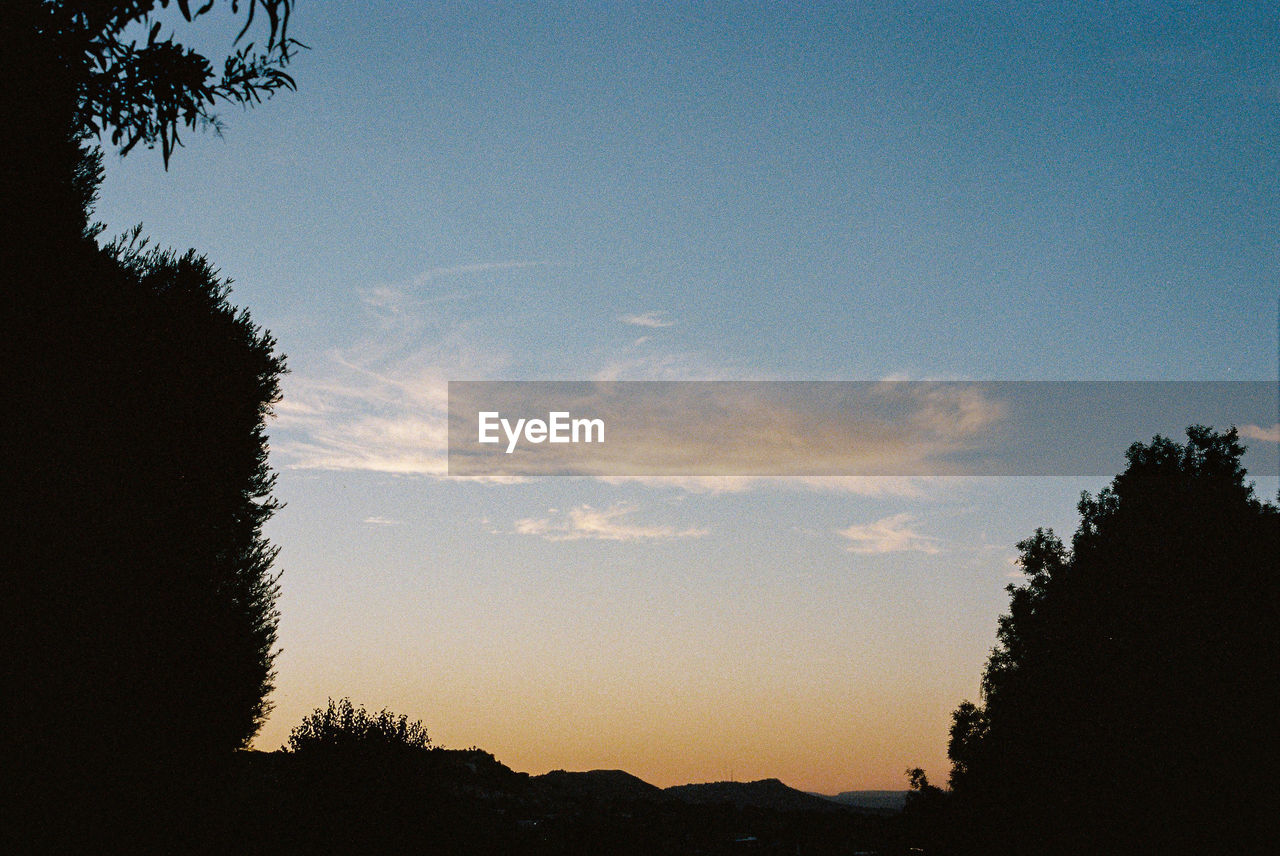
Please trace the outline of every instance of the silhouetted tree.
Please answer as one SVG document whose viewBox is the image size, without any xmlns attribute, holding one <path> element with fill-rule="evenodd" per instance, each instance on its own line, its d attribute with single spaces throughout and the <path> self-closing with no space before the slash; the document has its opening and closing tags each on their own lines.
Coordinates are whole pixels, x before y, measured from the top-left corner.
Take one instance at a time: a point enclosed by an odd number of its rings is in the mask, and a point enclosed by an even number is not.
<svg viewBox="0 0 1280 856">
<path fill-rule="evenodd" d="M 264 427 L 284 366 L 271 338 L 227 302 L 227 284 L 200 255 L 148 251 L 136 240 L 51 261 L 43 283 L 61 298 L 35 326 L 16 367 L 24 381 L 13 389 L 11 430 L 16 429 L 5 492 L 12 512 L 6 601 L 5 743 L 27 771 L 57 792 L 39 798 L 53 811 L 65 810 L 66 790 L 146 792 L 139 781 L 168 770 L 186 776 L 201 764 L 247 744 L 267 713 L 277 625 L 274 550 L 263 537 L 262 525 L 275 508 Z"/>
<path fill-rule="evenodd" d="M 263 716 L 275 628 L 273 584 L 267 570 L 275 553 L 261 537 L 261 526 L 274 508 L 263 427 L 284 367 L 271 338 L 227 302 L 227 286 L 201 256 L 145 251 L 140 244 L 117 243 L 97 253 L 51 262 L 59 274 L 46 281 L 64 298 L 44 325 L 34 356 L 38 375 L 16 391 L 14 417 L 28 432 L 17 447 L 32 453 L 14 461 L 12 486 L 21 486 L 14 573 L 24 626 L 42 630 L 21 640 L 19 667 L 32 671 L 19 692 L 41 698 L 37 726 L 64 715 L 71 720 L 49 738 L 63 743 L 77 729 L 90 746 L 109 733 L 113 741 L 231 748 L 246 743 Z"/>
<path fill-rule="evenodd" d="M 0 102 L 7 130 L 0 138 L 0 218 L 0 261 L 8 281 L 0 281 L 5 298 L 21 302 L 44 292 L 29 277 L 45 275 L 49 258 L 65 259 L 68 243 L 81 238 L 87 209 L 83 186 L 73 180 L 82 162 L 82 141 L 104 133 L 125 153 L 140 144 L 160 147 L 166 166 L 184 128 L 221 128 L 214 109 L 219 103 L 250 105 L 282 89 L 294 89 L 294 81 L 284 70 L 301 45 L 287 34 L 293 0 L 230 0 L 231 14 L 244 22 L 230 54 L 221 59 L 222 71 L 216 74 L 211 59 L 175 40 L 153 18 L 156 11 L 171 7 L 169 0 L 8 0 L 0 17 Z M 184 0 L 171 6 L 189 21 L 228 4 L 203 1 L 194 9 Z M 254 33 L 264 47 L 258 51 L 251 41 L 235 48 Z"/>
<path fill-rule="evenodd" d="M 466 810 L 466 802 L 453 794 L 459 779 L 452 754 L 432 747 L 425 725 L 384 709 L 373 714 L 345 698 L 313 711 L 292 730 L 282 754 L 290 769 L 294 770 L 308 795 L 308 825 L 323 833 L 319 845 L 345 853 L 369 849 L 380 853 L 463 852 L 468 848 L 442 834 Z"/>
<path fill-rule="evenodd" d="M 1245 479 L 1237 433 L 1191 427 L 1184 446 L 1161 437 L 1128 449 L 1128 468 L 1094 498 L 1085 493 L 1079 504 L 1081 521 L 1069 549 L 1051 531 L 1040 530 L 1019 545 L 1026 583 L 1010 587 L 1010 610 L 998 623 L 998 641 L 984 672 L 982 708 L 967 702 L 956 711 L 950 740 L 951 788 L 970 851 L 989 853 L 1150 853 L 1251 851 L 1271 810 L 1265 787 L 1276 753 L 1259 741 L 1275 717 L 1277 644 L 1276 619 L 1280 612 L 1280 512 L 1257 499 Z"/>
<path fill-rule="evenodd" d="M 6 417 L 3 423 L 6 587 L 0 605 L 4 642 L 0 732 L 4 768 L 21 787 L 7 795 L 24 823 L 8 824 L 3 834 L 75 838 L 83 826 L 112 821 L 137 830 L 136 818 L 107 804 L 137 793 L 137 803 L 181 790 L 203 763 L 248 743 L 266 714 L 277 625 L 273 549 L 262 536 L 262 524 L 275 508 L 263 430 L 284 366 L 270 337 L 227 301 L 227 284 L 201 256 L 149 250 L 138 235 L 101 248 L 91 214 L 102 162 L 84 136 L 98 130 L 121 131 L 123 146 L 159 142 L 167 157 L 181 128 L 199 122 L 225 80 L 198 78 L 194 56 L 152 35 L 145 46 L 123 44 L 124 27 L 158 4 L 16 0 L 0 16 L 0 70 L 7 131 L 1 136 L 0 335 Z M 256 0 L 232 10 L 272 9 L 275 60 L 247 59 L 268 89 L 285 85 L 268 71 L 288 50 L 283 28 L 289 5 Z M 259 83 L 241 75 L 246 101 Z"/>
<path fill-rule="evenodd" d="M 947 814 L 949 794 L 930 783 L 924 770 L 918 767 L 906 770 L 909 784 L 903 811 L 903 825 L 907 843 L 911 847 L 928 852 L 935 852 L 945 844 L 949 820 Z"/>
</svg>

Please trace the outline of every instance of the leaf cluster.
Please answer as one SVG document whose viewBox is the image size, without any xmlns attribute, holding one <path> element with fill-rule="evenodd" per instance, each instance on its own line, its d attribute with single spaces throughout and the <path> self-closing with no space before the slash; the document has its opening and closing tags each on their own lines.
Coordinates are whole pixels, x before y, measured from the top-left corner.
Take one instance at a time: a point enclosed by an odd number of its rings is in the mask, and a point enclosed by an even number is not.
<svg viewBox="0 0 1280 856">
<path fill-rule="evenodd" d="M 223 128 L 214 109 L 220 103 L 251 106 L 281 90 L 296 90 L 295 80 L 284 70 L 299 50 L 307 47 L 287 34 L 293 0 L 230 0 L 230 12 L 244 20 L 219 73 L 210 58 L 176 40 L 173 33 L 164 36 L 157 12 L 171 8 L 170 0 L 44 0 L 39 31 L 56 45 L 62 65 L 72 73 L 77 97 L 79 130 L 90 136 L 109 132 L 111 141 L 124 155 L 140 144 L 152 149 L 159 144 L 166 167 L 184 129 L 211 128 L 217 133 Z M 194 9 L 188 0 L 176 0 L 172 5 L 188 23 L 208 15 L 218 0 L 208 0 Z M 257 22 L 265 21 L 265 42 L 246 41 Z"/>
</svg>

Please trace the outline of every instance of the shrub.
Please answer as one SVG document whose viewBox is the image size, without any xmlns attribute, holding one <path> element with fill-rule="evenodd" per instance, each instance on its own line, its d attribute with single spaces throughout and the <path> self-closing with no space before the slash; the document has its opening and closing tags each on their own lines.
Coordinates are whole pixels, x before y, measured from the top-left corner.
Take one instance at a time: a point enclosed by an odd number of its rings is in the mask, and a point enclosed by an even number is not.
<svg viewBox="0 0 1280 856">
<path fill-rule="evenodd" d="M 344 698 L 338 701 L 329 698 L 327 708 L 318 708 L 304 718 L 301 724 L 292 730 L 284 750 L 290 753 L 327 754 L 409 753 L 430 751 L 432 747 L 425 725 L 419 720 L 410 722 L 405 714 L 397 715 L 385 709 L 371 715 L 363 706 L 355 707 L 349 699 Z"/>
</svg>

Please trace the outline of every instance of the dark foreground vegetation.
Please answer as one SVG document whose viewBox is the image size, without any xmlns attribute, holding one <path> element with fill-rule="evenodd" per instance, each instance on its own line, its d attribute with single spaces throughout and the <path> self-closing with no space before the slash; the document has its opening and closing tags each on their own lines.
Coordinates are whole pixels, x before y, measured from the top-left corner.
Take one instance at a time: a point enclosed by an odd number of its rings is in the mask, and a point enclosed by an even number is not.
<svg viewBox="0 0 1280 856">
<path fill-rule="evenodd" d="M 1280 509 L 1259 499 L 1245 476 L 1237 434 L 1192 426 L 1183 445 L 1161 437 L 1128 449 L 1128 466 L 1105 490 L 1079 501 L 1080 523 L 1069 545 L 1045 529 L 1019 544 L 1026 583 L 1010 587 L 1010 610 L 998 622 L 998 640 L 982 679 L 982 705 L 964 701 L 954 713 L 949 746 L 951 766 L 948 792 L 930 785 L 923 770 L 914 770 L 907 811 L 912 842 L 928 852 L 960 854 L 1195 853 L 1250 853 L 1268 851 L 1276 839 L 1277 815 L 1271 783 L 1278 758 L 1272 732 L 1280 693 Z"/>
<path fill-rule="evenodd" d="M 606 780 L 617 771 L 605 771 L 598 792 L 591 773 L 532 776 L 510 770 L 482 750 L 449 750 L 434 748 L 392 761 L 357 755 L 322 758 L 284 752 L 241 752 L 208 789 L 191 820 L 157 842 L 178 852 L 283 853 L 600 854 L 722 854 L 745 853 L 809 854 L 898 853 L 900 836 L 898 817 L 864 813 L 836 805 L 800 810 L 718 802 L 694 805 L 655 787 L 646 795 L 614 793 Z M 563 775 L 580 779 L 573 787 L 564 788 Z"/>
<path fill-rule="evenodd" d="M 1027 583 L 1013 587 L 977 702 L 960 704 L 951 729 L 948 790 L 913 770 L 911 797 L 902 816 L 842 807 L 768 781 L 659 790 L 618 771 L 533 777 L 511 771 L 485 752 L 436 749 L 418 723 L 337 703 L 307 718 L 281 753 L 245 751 L 269 710 L 277 625 L 274 553 L 261 528 L 275 507 L 263 431 L 285 365 L 271 338 L 228 301 L 228 286 L 200 254 L 148 250 L 141 234 L 105 245 L 91 219 L 100 166 L 97 133 L 122 149 L 158 146 L 166 163 L 186 130 L 217 123 L 216 104 L 251 104 L 294 83 L 283 71 L 297 45 L 287 35 L 289 0 L 230 0 L 199 5 L 169 0 L 10 0 L 0 16 L 0 86 L 8 132 L 1 136 L 0 347 L 4 371 L 5 588 L 0 601 L 4 672 L 0 676 L 0 768 L 4 789 L 0 852 L 656 854 L 923 852 L 961 854 L 1267 853 L 1278 839 L 1273 788 L 1280 640 L 1280 514 L 1246 483 L 1237 435 L 1192 427 L 1185 445 L 1161 438 L 1130 448 L 1128 468 L 1097 496 L 1081 499 L 1081 524 L 1069 544 L 1044 530 L 1020 544 Z M 222 59 L 222 69 L 147 23 L 163 7 L 188 19 L 225 6 L 255 35 Z"/>
<path fill-rule="evenodd" d="M 432 746 L 423 724 L 385 711 L 370 713 L 344 699 L 317 710 L 293 730 L 286 746 L 274 753 L 241 751 L 205 777 L 181 811 L 184 822 L 158 826 L 155 845 L 180 852 L 552 854 L 712 854 L 741 852 L 835 854 L 895 852 L 899 830 L 895 817 L 852 809 L 788 788 L 775 780 L 660 789 L 622 771 L 554 772 L 538 776 L 513 771 L 480 749 L 450 750 Z"/>
<path fill-rule="evenodd" d="M 256 734 L 269 709 L 277 626 L 274 550 L 261 531 L 275 507 L 264 430 L 285 364 L 270 336 L 229 302 L 229 285 L 200 253 L 150 249 L 140 230 L 113 242 L 104 240 L 91 212 L 101 173 L 98 133 L 123 150 L 157 145 L 167 162 L 184 130 L 215 124 L 218 104 L 249 104 L 292 83 L 282 70 L 294 47 L 286 34 L 288 0 L 237 0 L 218 4 L 136 0 L 9 0 L 0 14 L 0 84 L 5 130 L 0 139 L 0 351 L 4 367 L 0 507 L 5 508 L 0 745 L 5 821 L 0 827 L 0 852 L 108 852 L 153 826 L 180 825 L 210 777 Z M 154 27 L 148 15 L 167 7 L 178 22 L 208 13 L 215 5 L 230 9 L 255 31 L 215 69 L 209 59 Z"/>
</svg>

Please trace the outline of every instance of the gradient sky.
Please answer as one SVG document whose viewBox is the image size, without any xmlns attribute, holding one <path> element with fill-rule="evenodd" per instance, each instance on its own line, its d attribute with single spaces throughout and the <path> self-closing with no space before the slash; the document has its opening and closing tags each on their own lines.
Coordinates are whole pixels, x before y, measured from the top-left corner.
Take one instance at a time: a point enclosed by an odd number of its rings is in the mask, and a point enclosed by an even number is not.
<svg viewBox="0 0 1280 856">
<path fill-rule="evenodd" d="M 516 770 L 624 768 L 658 785 L 775 776 L 801 789 L 905 788 L 905 768 L 922 764 L 941 782 L 950 710 L 976 693 L 1019 541 L 1040 524 L 1073 532 L 1079 491 L 1100 489 L 1104 479 L 761 479 L 457 481 L 443 477 L 445 383 L 452 379 L 746 379 L 1261 380 L 1275 377 L 1280 195 L 1280 10 L 1272 4 L 610 4 L 302 3 L 290 31 L 311 47 L 291 67 L 300 88 L 252 111 L 226 110 L 224 138 L 191 134 L 166 173 L 154 151 L 109 158 L 97 215 L 114 235 L 140 221 L 158 245 L 199 248 L 234 282 L 233 299 L 275 334 L 292 370 L 271 436 L 282 509 L 269 527 L 284 575 L 276 710 L 255 745 L 274 749 L 303 715 L 333 696 L 422 718 L 438 744 L 487 748 Z M 222 9 L 214 24 L 202 38 L 223 47 L 235 30 Z"/>
</svg>

